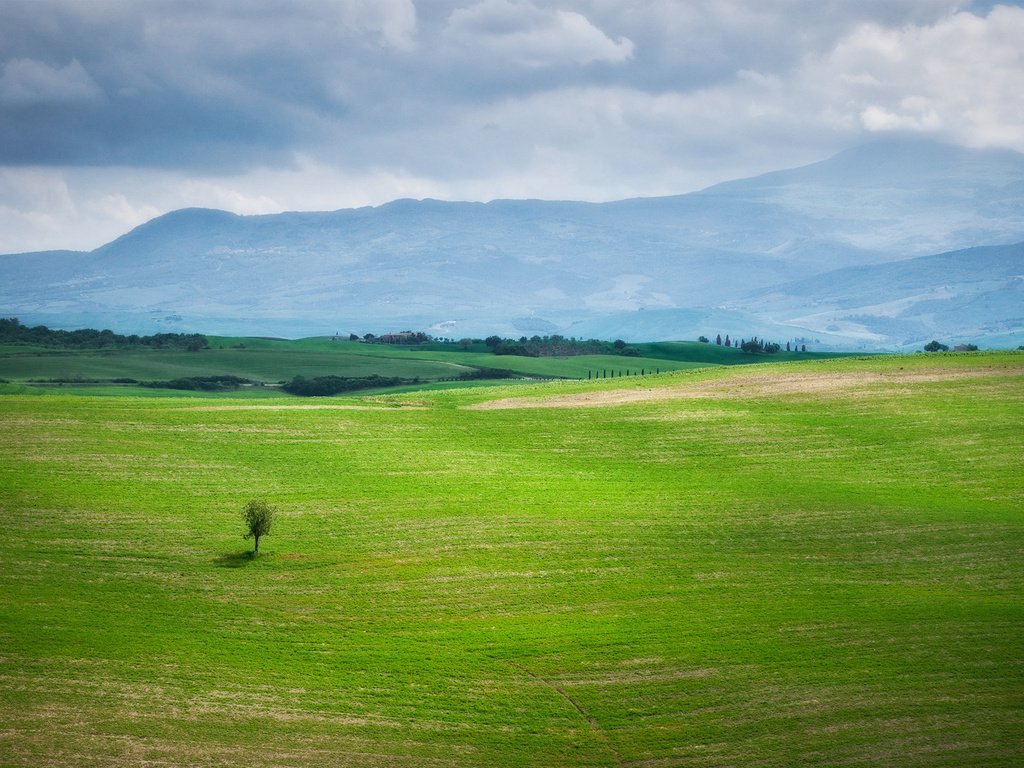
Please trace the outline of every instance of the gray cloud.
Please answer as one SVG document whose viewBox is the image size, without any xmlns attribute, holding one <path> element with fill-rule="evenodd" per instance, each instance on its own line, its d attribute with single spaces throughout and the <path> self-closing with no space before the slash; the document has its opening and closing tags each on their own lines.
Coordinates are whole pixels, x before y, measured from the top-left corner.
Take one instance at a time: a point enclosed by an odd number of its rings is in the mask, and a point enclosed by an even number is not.
<svg viewBox="0 0 1024 768">
<path fill-rule="evenodd" d="M 32 59 L 13 59 L 6 62 L 0 75 L 0 107 L 12 109 L 30 108 L 42 105 L 53 105 L 66 106 L 99 101 L 102 97 L 101 90 L 76 59 L 61 67 L 54 67 L 46 63 Z"/>
<path fill-rule="evenodd" d="M 474 5 L 453 10 L 444 31 L 444 43 L 458 48 L 471 57 L 486 57 L 512 68 L 540 68 L 563 65 L 584 65 L 596 62 L 622 62 L 632 57 L 634 45 L 628 38 L 613 40 L 577 11 L 541 8 L 526 0 L 481 0 Z"/>
<path fill-rule="evenodd" d="M 648 0 L 626 4 L 615 0 L 329 0 L 155 0 L 137 4 L 116 0 L 0 0 L 0 188 L 1 250 L 75 243 L 62 230 L 101 240 L 165 206 L 214 205 L 244 212 L 375 203 L 406 195 L 487 199 L 502 196 L 571 197 L 595 199 L 686 191 L 709 183 L 819 158 L 880 131 L 916 132 L 964 144 L 1024 149 L 1021 63 L 1024 11 L 1017 5 L 939 0 Z M 36 212 L 41 199 L 60 199 L 66 226 Z"/>
<path fill-rule="evenodd" d="M 5 99 L 0 114 L 0 129 L 6 139 L 0 147 L 0 163 L 124 163 L 146 165 L 240 166 L 279 161 L 278 152 L 310 142 L 310 128 L 325 120 L 341 120 L 353 107 L 350 84 L 367 80 L 367 73 L 410 45 L 415 28 L 415 12 L 410 0 L 387 2 L 364 0 L 340 3 L 228 2 L 211 3 L 159 2 L 145 4 L 44 2 L 11 2 L 14 23 L 3 28 L 0 49 L 16 55 L 3 63 L 6 80 L 18 76 L 28 60 L 38 72 L 72 73 L 93 84 L 93 100 L 76 104 L 52 100 L 37 74 L 34 92 L 23 87 L 18 104 Z"/>
</svg>

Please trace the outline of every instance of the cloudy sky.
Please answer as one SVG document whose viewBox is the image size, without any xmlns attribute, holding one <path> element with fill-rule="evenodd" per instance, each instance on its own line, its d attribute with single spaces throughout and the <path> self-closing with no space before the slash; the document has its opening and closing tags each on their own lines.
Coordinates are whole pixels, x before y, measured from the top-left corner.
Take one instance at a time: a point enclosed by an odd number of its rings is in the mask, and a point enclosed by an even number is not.
<svg viewBox="0 0 1024 768">
<path fill-rule="evenodd" d="M 883 133 L 909 132 L 973 147 L 1005 147 L 1024 152 L 1024 8 L 1021 3 L 937 0 L 247 0 L 0 0 L 0 253 L 55 248 L 91 249 L 168 210 L 189 206 L 217 207 L 241 213 L 334 209 L 380 203 L 401 197 L 479 200 L 525 198 L 605 200 L 693 191 L 716 182 L 814 161 Z"/>
</svg>

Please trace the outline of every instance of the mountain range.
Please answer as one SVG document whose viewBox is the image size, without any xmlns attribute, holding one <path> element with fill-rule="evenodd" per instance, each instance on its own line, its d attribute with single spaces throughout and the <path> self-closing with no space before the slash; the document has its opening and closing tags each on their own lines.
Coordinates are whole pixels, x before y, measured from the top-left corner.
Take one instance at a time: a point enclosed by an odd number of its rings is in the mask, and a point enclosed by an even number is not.
<svg viewBox="0 0 1024 768">
<path fill-rule="evenodd" d="M 821 349 L 912 349 L 933 338 L 991 346 L 1018 346 L 1024 335 L 1024 155 L 1004 150 L 970 150 L 930 142 L 894 140 L 853 148 L 820 163 L 722 184 L 686 195 L 597 203 L 507 199 L 484 203 L 400 200 L 380 206 L 336 211 L 244 216 L 209 209 L 184 209 L 157 218 L 90 252 L 57 251 L 0 256 L 0 314 L 55 327 L 107 327 L 121 332 L 186 331 L 232 334 L 292 336 L 418 330 L 445 337 L 550 334 L 637 340 L 756 335 L 782 341 L 800 338 Z"/>
</svg>

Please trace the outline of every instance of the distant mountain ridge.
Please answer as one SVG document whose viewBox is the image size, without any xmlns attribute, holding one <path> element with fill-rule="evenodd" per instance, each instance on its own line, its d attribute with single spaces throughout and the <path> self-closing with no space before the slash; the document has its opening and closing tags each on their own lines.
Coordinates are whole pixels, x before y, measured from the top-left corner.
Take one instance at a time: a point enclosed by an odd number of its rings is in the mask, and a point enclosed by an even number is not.
<svg viewBox="0 0 1024 768">
<path fill-rule="evenodd" d="M 1024 328 L 1020 274 L 1024 273 L 1024 156 L 1013 152 L 969 150 L 922 142 L 889 141 L 856 148 L 808 166 L 720 184 L 694 194 L 603 203 L 514 200 L 474 203 L 400 200 L 374 208 L 251 216 L 204 209 L 183 209 L 162 216 L 89 253 L 57 252 L 0 256 L 0 313 L 55 326 L 96 325 L 131 332 L 174 330 L 292 336 L 414 328 L 445 336 L 550 332 L 656 340 L 717 333 L 817 339 L 822 346 L 871 349 L 912 347 L 937 335 L 953 340 L 1010 344 Z"/>
</svg>

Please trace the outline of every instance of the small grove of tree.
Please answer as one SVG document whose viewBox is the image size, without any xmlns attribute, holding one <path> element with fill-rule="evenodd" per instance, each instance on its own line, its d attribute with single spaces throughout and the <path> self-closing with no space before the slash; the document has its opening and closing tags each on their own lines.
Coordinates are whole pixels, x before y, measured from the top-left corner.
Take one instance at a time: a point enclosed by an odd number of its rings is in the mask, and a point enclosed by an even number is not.
<svg viewBox="0 0 1024 768">
<path fill-rule="evenodd" d="M 258 554 L 260 537 L 270 533 L 275 509 L 269 503 L 262 499 L 253 498 L 243 508 L 242 516 L 246 527 L 246 532 L 243 536 L 246 540 L 254 538 L 254 555 Z"/>
<path fill-rule="evenodd" d="M 515 338 L 504 338 L 495 334 L 484 338 L 474 338 L 466 337 L 460 339 L 424 336 L 424 341 L 433 344 L 432 349 L 444 349 L 447 345 L 464 351 L 489 352 L 497 356 L 508 355 L 530 357 L 567 357 L 581 355 L 607 355 L 638 356 L 640 351 L 623 340 L 607 341 L 595 339 L 569 338 L 556 334 L 542 336 L 536 335 L 529 337 L 525 335 Z M 424 343 L 417 338 L 411 343 Z"/>
<path fill-rule="evenodd" d="M 460 373 L 454 380 L 462 381 L 507 379 L 522 378 L 523 374 L 506 369 L 486 368 L 478 368 Z"/>
<path fill-rule="evenodd" d="M 185 377 L 167 381 L 149 381 L 140 383 L 143 387 L 193 391 L 224 391 L 237 390 L 241 385 L 253 383 L 248 379 L 226 374 L 220 375 Z M 132 383 L 128 381 L 124 383 Z"/>
<path fill-rule="evenodd" d="M 312 378 L 297 376 L 290 381 L 281 385 L 282 390 L 294 395 L 308 397 L 327 397 L 342 393 L 368 389 L 375 389 L 422 383 L 420 377 L 408 378 L 379 376 L 375 374 L 365 377 L 341 377 L 332 375 Z M 522 378 L 523 374 L 509 370 L 484 367 L 465 371 L 454 377 L 439 380 L 444 381 L 462 381 Z"/>
<path fill-rule="evenodd" d="M 933 340 L 927 344 L 923 346 L 924 351 L 931 352 L 948 351 L 949 347 L 946 345 L 941 343 L 936 340 Z"/>
<path fill-rule="evenodd" d="M 332 396 L 340 393 L 368 389 L 399 386 L 406 384 L 416 384 L 420 382 L 419 378 L 384 377 L 375 374 L 367 377 L 341 377 L 332 375 L 308 379 L 301 376 L 296 376 L 289 382 L 282 385 L 281 389 L 291 394 L 301 396 Z"/>
<path fill-rule="evenodd" d="M 495 355 L 511 355 L 531 357 L 564 357 L 582 355 L 607 355 L 638 356 L 638 351 L 622 339 L 618 339 L 613 342 L 590 339 L 567 338 L 557 334 L 547 336 L 523 336 L 517 339 L 505 338 L 493 335 L 482 340 L 464 339 L 457 343 L 463 350 L 481 343 Z"/>
<path fill-rule="evenodd" d="M 750 340 L 743 340 L 740 345 L 742 351 L 752 354 L 773 354 L 780 351 L 781 347 L 778 343 L 772 342 L 766 342 L 755 337 Z"/>
</svg>

